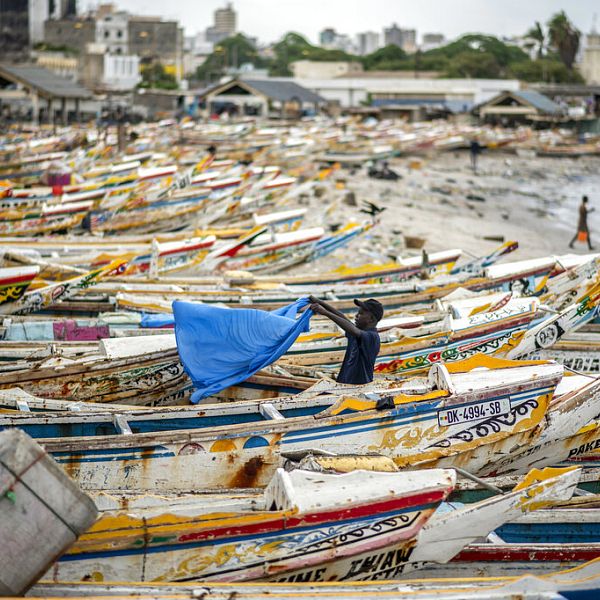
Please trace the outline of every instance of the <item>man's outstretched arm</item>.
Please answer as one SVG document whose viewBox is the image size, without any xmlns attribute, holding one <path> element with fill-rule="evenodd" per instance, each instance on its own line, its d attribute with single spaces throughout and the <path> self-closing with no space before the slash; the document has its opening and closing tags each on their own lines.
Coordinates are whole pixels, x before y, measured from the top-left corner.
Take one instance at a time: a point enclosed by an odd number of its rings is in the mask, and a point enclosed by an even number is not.
<svg viewBox="0 0 600 600">
<path fill-rule="evenodd" d="M 361 337 L 362 331 L 345 316 L 337 311 L 335 313 L 328 310 L 319 303 L 313 303 L 309 306 L 314 313 L 320 314 L 330 319 L 344 330 L 348 335 L 352 335 L 354 337 Z"/>
<path fill-rule="evenodd" d="M 331 305 L 327 303 L 323 300 L 312 295 L 308 297 L 311 304 L 318 304 L 327 311 L 332 314 L 336 315 L 340 317 L 348 320 L 346 316 L 341 312 L 336 309 Z"/>
</svg>

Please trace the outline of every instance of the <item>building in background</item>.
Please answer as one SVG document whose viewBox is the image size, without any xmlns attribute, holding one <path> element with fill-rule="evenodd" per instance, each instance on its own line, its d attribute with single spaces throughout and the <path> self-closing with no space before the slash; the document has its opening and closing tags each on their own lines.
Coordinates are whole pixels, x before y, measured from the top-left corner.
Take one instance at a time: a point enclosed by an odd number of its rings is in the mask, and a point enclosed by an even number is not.
<svg viewBox="0 0 600 600">
<path fill-rule="evenodd" d="M 223 40 L 236 34 L 237 30 L 237 14 L 230 2 L 223 8 L 217 9 L 214 13 L 214 21 L 213 25 L 207 28 L 205 32 L 205 38 L 208 43 L 216 44 Z"/>
<path fill-rule="evenodd" d="M 76 15 L 77 7 L 75 0 L 0 0 L 0 55 L 4 58 L 19 60 L 27 59 L 30 48 L 44 40 L 45 30 L 44 23 L 49 19 L 59 19 Z"/>
<path fill-rule="evenodd" d="M 26 51 L 30 44 L 29 29 L 29 4 L 28 0 L 0 0 L 0 56 L 17 56 Z"/>
<path fill-rule="evenodd" d="M 135 55 L 119 54 L 110 53 L 106 45 L 99 43 L 88 44 L 85 54 L 81 56 L 79 65 L 80 75 L 79 80 L 86 88 L 104 92 L 109 91 L 127 91 L 132 89 L 141 81 L 139 57 Z"/>
<path fill-rule="evenodd" d="M 47 45 L 55 47 L 66 47 L 80 54 L 84 52 L 87 44 L 96 42 L 96 21 L 91 15 L 79 18 L 68 18 L 47 20 L 44 24 L 44 36 L 43 40 Z"/>
<path fill-rule="evenodd" d="M 96 14 L 95 43 L 104 45 L 107 53 L 114 54 L 125 55 L 129 53 L 129 29 L 128 27 L 130 16 L 127 12 L 116 10 L 114 4 L 106 4 L 99 7 Z"/>
<path fill-rule="evenodd" d="M 160 17 L 138 16 L 117 9 L 113 3 L 99 5 L 95 10 L 81 17 L 66 16 L 60 19 L 46 19 L 44 30 L 44 42 L 53 50 L 66 46 L 64 58 L 78 58 L 78 79 L 91 89 L 102 90 L 121 90 L 130 89 L 139 83 L 141 66 L 159 63 L 180 82 L 184 75 L 183 56 L 183 30 L 176 21 L 164 21 Z M 37 53 L 38 63 L 50 68 L 59 66 L 58 57 Z M 67 12 L 73 5 L 64 1 L 63 6 Z M 59 65 L 63 70 L 67 67 L 66 63 Z"/>
<path fill-rule="evenodd" d="M 580 67 L 581 73 L 588 85 L 600 85 L 600 34 L 594 29 L 586 36 L 585 45 L 582 55 Z"/>
<path fill-rule="evenodd" d="M 356 61 L 319 61 L 301 60 L 290 63 L 290 68 L 295 79 L 327 79 L 345 76 L 360 76 L 363 72 L 363 67 L 361 63 Z"/>
<path fill-rule="evenodd" d="M 356 46 L 355 44 L 349 35 L 338 33 L 334 28 L 326 28 L 319 33 L 319 43 L 324 48 L 332 50 L 340 50 L 349 53 L 356 53 Z"/>
<path fill-rule="evenodd" d="M 416 41 L 417 33 L 415 29 L 405 29 L 399 28 L 397 24 L 394 23 L 391 27 L 384 29 L 384 45 L 395 45 L 401 48 L 408 53 L 412 53 L 416 51 L 417 47 Z"/>
<path fill-rule="evenodd" d="M 50 18 L 59 19 L 64 18 L 73 17 L 77 15 L 77 0 L 50 0 L 49 5 Z"/>
<path fill-rule="evenodd" d="M 359 33 L 357 35 L 357 48 L 358 54 L 363 55 L 371 54 L 380 48 L 380 41 L 381 37 L 379 33 L 370 31 Z"/>
<path fill-rule="evenodd" d="M 324 28 L 319 34 L 319 44 L 324 47 L 332 45 L 337 35 L 335 28 Z"/>
<path fill-rule="evenodd" d="M 128 22 L 129 55 L 138 55 L 142 64 L 162 63 L 167 72 L 175 76 L 178 82 L 183 76 L 183 30 L 176 21 L 164 21 L 159 17 L 135 16 L 131 15 Z"/>
<path fill-rule="evenodd" d="M 420 48 L 423 52 L 435 49 L 445 45 L 446 41 L 444 35 L 440 33 L 425 33 L 422 38 L 422 42 Z"/>
</svg>

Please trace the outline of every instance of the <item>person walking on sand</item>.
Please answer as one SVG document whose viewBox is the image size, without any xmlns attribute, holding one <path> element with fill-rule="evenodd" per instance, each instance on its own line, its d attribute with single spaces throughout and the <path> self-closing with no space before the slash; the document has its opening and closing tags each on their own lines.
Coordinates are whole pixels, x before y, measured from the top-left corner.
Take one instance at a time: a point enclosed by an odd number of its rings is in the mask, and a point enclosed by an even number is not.
<svg viewBox="0 0 600 600">
<path fill-rule="evenodd" d="M 343 362 L 337 377 L 337 382 L 358 385 L 369 383 L 373 380 L 375 361 L 380 349 L 380 338 L 376 326 L 383 316 L 384 310 L 382 304 L 373 298 L 363 301 L 355 299 L 354 303 L 359 309 L 353 322 L 342 313 L 324 301 L 311 295 L 309 298 L 313 312 L 327 317 L 344 330 L 348 343 Z"/>
<path fill-rule="evenodd" d="M 470 143 L 471 166 L 474 173 L 477 174 L 477 170 L 478 158 L 481 153 L 484 147 L 479 143 L 478 138 L 474 138 Z"/>
<path fill-rule="evenodd" d="M 588 208 L 589 199 L 585 194 L 579 207 L 579 218 L 577 231 L 568 246 L 572 249 L 575 241 L 587 242 L 589 250 L 593 250 L 594 248 L 591 243 L 587 218 L 587 215 L 595 210 L 594 208 Z"/>
</svg>

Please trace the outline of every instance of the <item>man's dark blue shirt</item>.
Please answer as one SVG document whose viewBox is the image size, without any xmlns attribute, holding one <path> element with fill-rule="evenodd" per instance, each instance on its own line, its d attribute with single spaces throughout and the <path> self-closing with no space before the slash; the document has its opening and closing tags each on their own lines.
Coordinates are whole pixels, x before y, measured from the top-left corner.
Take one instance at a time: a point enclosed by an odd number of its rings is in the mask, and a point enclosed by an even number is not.
<svg viewBox="0 0 600 600">
<path fill-rule="evenodd" d="M 374 329 L 363 330 L 360 337 L 356 337 L 346 333 L 348 343 L 344 359 L 337 378 L 337 382 L 351 384 L 364 384 L 373 381 L 373 376 L 375 361 L 380 349 L 380 339 L 378 330 Z"/>
</svg>

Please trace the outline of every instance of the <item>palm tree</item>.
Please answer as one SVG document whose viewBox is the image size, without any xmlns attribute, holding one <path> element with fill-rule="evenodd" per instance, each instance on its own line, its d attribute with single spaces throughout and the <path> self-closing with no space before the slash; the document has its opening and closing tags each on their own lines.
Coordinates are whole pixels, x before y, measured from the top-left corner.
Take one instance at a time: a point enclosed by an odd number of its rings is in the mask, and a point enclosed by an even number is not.
<svg viewBox="0 0 600 600">
<path fill-rule="evenodd" d="M 537 58 L 541 59 L 546 49 L 546 38 L 545 33 L 542 26 L 539 21 L 536 21 L 534 26 L 528 30 L 528 32 L 524 35 L 528 39 L 532 41 L 528 44 L 529 48 L 537 47 Z"/>
<path fill-rule="evenodd" d="M 548 32 L 551 45 L 557 50 L 562 61 L 568 69 L 572 69 L 579 48 L 580 38 L 580 33 L 570 21 L 563 10 L 552 17 L 548 22 Z"/>
</svg>

